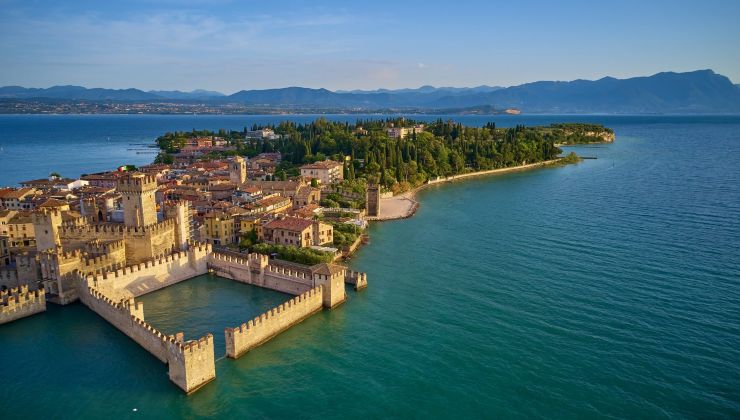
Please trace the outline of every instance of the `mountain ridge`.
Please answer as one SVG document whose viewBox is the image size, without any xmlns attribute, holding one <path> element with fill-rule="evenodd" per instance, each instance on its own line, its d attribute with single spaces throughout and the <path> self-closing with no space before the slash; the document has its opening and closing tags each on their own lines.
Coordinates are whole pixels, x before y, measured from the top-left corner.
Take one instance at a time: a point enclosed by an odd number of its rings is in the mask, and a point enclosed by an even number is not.
<svg viewBox="0 0 740 420">
<path fill-rule="evenodd" d="M 473 88 L 434 87 L 426 85 L 418 88 L 336 91 L 320 88 L 292 87 L 238 91 L 228 96 L 216 91 L 195 90 L 190 92 L 156 90 L 88 88 L 68 85 L 45 88 L 25 88 L 18 86 L 0 87 L 0 99 L 7 100 L 43 99 L 105 101 L 203 101 L 218 105 L 233 103 L 250 106 L 296 108 L 307 107 L 330 109 L 422 109 L 426 110 L 480 107 L 495 109 L 515 108 L 529 113 L 740 113 L 740 87 L 724 76 L 707 69 L 688 72 L 663 72 L 652 75 L 620 79 L 608 76 L 595 80 L 578 79 L 570 81 L 538 81 L 507 87 L 481 85 Z"/>
</svg>

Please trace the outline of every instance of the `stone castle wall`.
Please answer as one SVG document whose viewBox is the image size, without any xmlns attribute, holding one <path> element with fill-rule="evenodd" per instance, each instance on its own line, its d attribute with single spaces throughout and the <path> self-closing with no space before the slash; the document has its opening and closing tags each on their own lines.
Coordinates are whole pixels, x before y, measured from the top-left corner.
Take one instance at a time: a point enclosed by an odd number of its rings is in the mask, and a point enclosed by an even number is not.
<svg viewBox="0 0 740 420">
<path fill-rule="evenodd" d="M 350 270 L 348 270 L 345 278 L 345 282 L 354 286 L 354 289 L 358 291 L 367 288 L 367 274 L 363 272 L 359 272 Z"/>
<path fill-rule="evenodd" d="M 179 252 L 153 260 L 98 275 L 92 277 L 95 287 L 116 298 L 137 297 L 208 272 L 208 256 L 211 252 L 211 246 L 207 244 L 191 244 L 187 251 Z"/>
<path fill-rule="evenodd" d="M 18 280 L 17 270 L 10 268 L 0 268 L 0 288 L 4 287 L 8 289 L 15 287 L 21 286 Z"/>
<path fill-rule="evenodd" d="M 178 248 L 176 238 L 176 220 L 168 219 L 161 222 L 142 227 L 132 227 L 119 224 L 85 224 L 81 225 L 67 224 L 62 225 L 59 230 L 59 235 L 63 246 L 73 248 L 83 248 L 90 242 L 95 240 L 106 241 L 124 240 L 127 264 L 136 264 L 171 252 L 174 248 Z"/>
<path fill-rule="evenodd" d="M 143 304 L 135 302 L 134 299 L 123 300 L 117 303 L 93 286 L 94 282 L 93 277 L 89 277 L 85 280 L 80 280 L 79 291 L 80 300 L 92 310 L 140 345 L 161 361 L 169 366 L 169 379 L 187 393 L 194 391 L 215 378 L 215 362 L 213 337 L 210 333 L 199 339 L 185 342 L 182 338 L 182 334 L 166 335 L 149 324 L 144 319 Z"/>
<path fill-rule="evenodd" d="M 29 291 L 28 286 L 22 286 L 18 288 L 12 288 L 8 290 L 0 291 L 0 324 L 6 323 L 41 312 L 46 311 L 46 306 L 45 293 L 43 289 L 33 291 Z"/>
<path fill-rule="evenodd" d="M 217 275 L 240 282 L 295 295 L 302 294 L 315 287 L 313 279 L 305 273 L 268 265 L 268 257 L 257 254 L 250 254 L 248 258 L 242 258 L 217 252 L 213 252 L 210 257 L 208 265 Z"/>
<path fill-rule="evenodd" d="M 324 306 L 331 308 L 345 301 L 345 296 L 344 286 L 346 271 L 330 276 L 315 273 L 313 277 L 301 271 L 295 271 L 281 267 L 269 265 L 269 260 L 267 256 L 258 254 L 249 254 L 247 259 L 216 252 L 212 252 L 208 261 L 208 267 L 214 271 L 217 275 L 244 283 L 258 286 L 290 294 L 297 295 L 304 293 L 320 285 L 324 285 Z M 366 283 L 366 275 L 364 279 Z"/>
<path fill-rule="evenodd" d="M 41 271 L 36 254 L 34 253 L 17 254 L 15 259 L 16 265 L 17 278 L 20 285 L 27 285 L 32 289 L 38 288 L 37 282 L 41 280 Z"/>
<path fill-rule="evenodd" d="M 252 349 L 267 341 L 281 332 L 302 321 L 311 315 L 321 310 L 323 306 L 323 295 L 322 286 L 318 286 L 286 302 L 235 328 L 225 328 L 226 352 L 228 357 L 237 358 Z"/>
</svg>

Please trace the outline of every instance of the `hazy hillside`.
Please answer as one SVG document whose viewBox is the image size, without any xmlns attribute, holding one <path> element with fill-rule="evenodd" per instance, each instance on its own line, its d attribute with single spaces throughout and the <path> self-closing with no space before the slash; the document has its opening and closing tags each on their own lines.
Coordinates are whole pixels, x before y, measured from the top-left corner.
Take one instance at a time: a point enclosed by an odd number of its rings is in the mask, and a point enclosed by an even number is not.
<svg viewBox="0 0 740 420">
<path fill-rule="evenodd" d="M 494 109 L 517 108 L 526 113 L 740 113 L 740 89 L 726 77 L 709 70 L 682 73 L 664 72 L 652 76 L 621 79 L 606 77 L 598 80 L 550 81 L 542 81 L 504 88 L 487 86 L 460 88 L 423 86 L 416 89 L 336 91 L 298 87 L 257 90 L 245 90 L 226 96 L 218 92 L 197 90 L 191 92 L 171 91 L 143 91 L 136 89 L 89 89 L 77 86 L 56 86 L 44 89 L 9 86 L 0 88 L 0 99 L 37 99 L 146 102 L 189 101 L 202 101 L 216 106 L 227 103 L 276 108 L 306 107 L 333 109 L 390 109 L 445 110 L 476 107 L 482 109 Z"/>
</svg>

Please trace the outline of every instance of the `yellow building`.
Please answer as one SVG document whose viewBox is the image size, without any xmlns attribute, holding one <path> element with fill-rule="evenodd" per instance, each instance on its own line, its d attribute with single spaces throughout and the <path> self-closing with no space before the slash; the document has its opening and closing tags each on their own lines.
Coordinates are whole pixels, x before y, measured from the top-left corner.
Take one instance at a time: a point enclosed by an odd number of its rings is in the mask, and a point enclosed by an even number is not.
<svg viewBox="0 0 740 420">
<path fill-rule="evenodd" d="M 238 234 L 247 234 L 252 231 L 257 229 L 257 228 L 261 223 L 261 217 L 258 215 L 242 215 L 237 217 Z"/>
<path fill-rule="evenodd" d="M 218 211 L 209 213 L 204 216 L 204 228 L 203 230 L 205 237 L 200 239 L 214 245 L 225 245 L 238 244 L 238 232 L 239 226 L 235 225 L 235 221 L 233 217 L 224 212 Z"/>
<path fill-rule="evenodd" d="M 7 225 L 8 247 L 14 250 L 26 250 L 31 248 L 35 248 L 36 245 L 34 225 L 31 212 L 23 211 L 19 211 L 9 220 Z"/>
</svg>

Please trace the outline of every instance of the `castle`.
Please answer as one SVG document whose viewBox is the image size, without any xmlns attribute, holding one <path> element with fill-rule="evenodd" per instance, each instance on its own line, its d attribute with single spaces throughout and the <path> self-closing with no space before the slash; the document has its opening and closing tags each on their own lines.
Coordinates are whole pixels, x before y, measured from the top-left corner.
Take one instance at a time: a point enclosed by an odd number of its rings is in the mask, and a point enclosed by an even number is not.
<svg viewBox="0 0 740 420">
<path fill-rule="evenodd" d="M 45 311 L 47 301 L 62 305 L 80 301 L 167 365 L 170 380 L 187 393 L 193 392 L 215 378 L 215 358 L 212 333 L 195 340 L 185 340 L 182 333 L 167 335 L 145 321 L 143 304 L 135 300 L 138 296 L 211 272 L 228 279 L 297 296 L 258 317 L 224 331 L 228 357 L 236 358 L 323 308 L 333 308 L 346 300 L 345 282 L 359 290 L 367 286 L 367 276 L 334 264 L 320 264 L 299 272 L 272 265 L 266 255 L 254 254 L 238 257 L 214 250 L 211 245 L 195 242 L 190 236 L 190 210 L 188 201 L 162 201 L 159 208 L 156 200 L 157 182 L 154 177 L 141 173 L 129 173 L 117 179 L 116 192 L 122 197 L 123 223 L 110 222 L 93 200 L 83 201 L 84 216 L 71 214 L 64 207 L 51 205 L 41 206 L 34 211 L 32 217 L 37 249 L 16 256 L 14 270 L 1 270 L 3 284 L 18 285 L 0 294 L 0 324 Z M 243 167 L 237 162 L 236 172 L 239 177 Z"/>
</svg>

